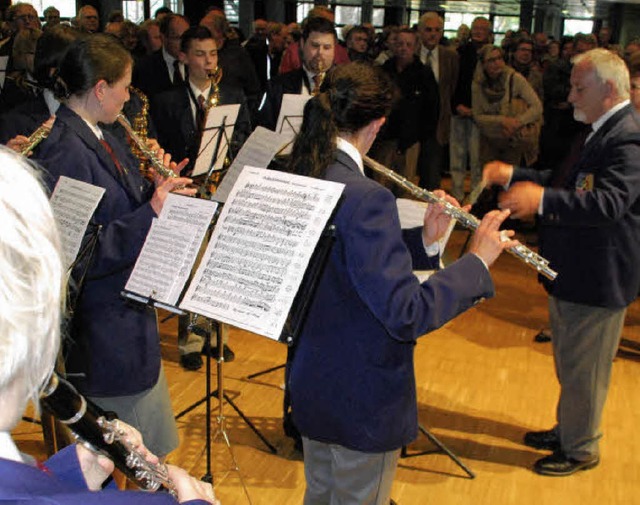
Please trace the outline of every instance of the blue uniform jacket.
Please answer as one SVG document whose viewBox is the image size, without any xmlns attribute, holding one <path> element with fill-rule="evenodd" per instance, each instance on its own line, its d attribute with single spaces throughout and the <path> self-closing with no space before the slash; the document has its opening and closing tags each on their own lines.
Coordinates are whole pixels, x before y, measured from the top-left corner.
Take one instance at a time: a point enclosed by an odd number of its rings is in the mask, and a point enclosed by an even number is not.
<svg viewBox="0 0 640 505">
<path fill-rule="evenodd" d="M 544 286 L 551 295 L 561 300 L 588 305 L 616 308 L 626 307 L 637 296 L 640 284 L 640 197 L 640 115 L 629 105 L 617 112 L 605 122 L 585 145 L 576 164 L 561 188 L 545 187 L 540 232 L 541 254 L 550 261 L 550 266 L 559 273 L 554 282 L 543 279 Z M 512 182 L 531 180 L 543 185 L 549 184 L 551 173 L 519 168 L 514 171 Z"/>
<path fill-rule="evenodd" d="M 346 184 L 334 222 L 337 227 L 337 237 L 321 279 L 291 363 L 289 384 L 295 425 L 305 437 L 327 443 L 334 443 L 363 452 L 381 452 L 397 449 L 413 440 L 417 434 L 417 409 L 413 357 L 416 340 L 420 335 L 439 327 L 480 300 L 493 294 L 493 285 L 489 272 L 477 256 L 468 254 L 421 285 L 413 274 L 412 269 L 437 268 L 437 258 L 429 259 L 424 252 L 420 228 L 403 233 L 400 227 L 395 200 L 391 192 L 363 175 L 350 157 L 338 150 L 335 162 L 328 168 L 326 179 Z"/>
<path fill-rule="evenodd" d="M 160 353 L 155 311 L 130 305 L 120 296 L 143 244 L 155 213 L 149 202 L 153 189 L 139 174 L 136 161 L 127 149 L 106 131 L 105 136 L 120 162 L 127 170 L 125 175 L 119 174 L 111 158 L 87 124 L 75 113 L 63 105 L 59 110 L 50 135 L 37 149 L 34 157 L 48 172 L 47 182 L 51 189 L 62 175 L 103 187 L 106 191 L 91 221 L 100 226 L 97 247 L 90 264 L 84 287 L 79 298 L 72 323 L 70 339 L 66 346 L 66 370 L 70 378 L 84 395 L 104 397 L 136 394 L 152 387 L 157 381 L 160 368 Z"/>
<path fill-rule="evenodd" d="M 166 493 L 148 493 L 139 491 L 125 492 L 117 490 L 114 486 L 99 492 L 89 490 L 84 479 L 76 453 L 75 446 L 69 446 L 55 455 L 45 463 L 48 473 L 34 466 L 3 459 L 0 459 L 0 503 L 31 503 L 75 505 L 96 504 L 129 504 L 176 505 L 176 500 Z M 191 505 L 203 505 L 208 503 L 202 500 L 192 500 L 185 502 Z"/>
</svg>

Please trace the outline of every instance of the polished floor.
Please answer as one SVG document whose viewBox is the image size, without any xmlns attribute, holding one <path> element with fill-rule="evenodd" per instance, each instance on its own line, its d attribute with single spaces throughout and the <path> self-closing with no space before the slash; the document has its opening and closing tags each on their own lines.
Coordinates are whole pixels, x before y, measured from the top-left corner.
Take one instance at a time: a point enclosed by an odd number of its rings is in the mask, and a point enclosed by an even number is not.
<svg viewBox="0 0 640 505">
<path fill-rule="evenodd" d="M 565 478 L 540 477 L 529 470 L 541 453 L 521 444 L 524 431 L 552 427 L 557 390 L 549 344 L 533 342 L 533 337 L 545 324 L 547 317 L 544 292 L 537 283 L 535 273 L 511 256 L 503 255 L 493 269 L 497 295 L 419 341 L 415 358 L 421 423 L 457 455 L 477 476 L 473 480 L 445 454 L 437 453 L 401 459 L 391 497 L 400 505 L 429 504 L 481 505 L 526 504 L 547 505 L 640 504 L 640 437 L 636 433 L 640 408 L 640 355 L 636 343 L 640 342 L 640 306 L 637 301 L 629 308 L 622 346 L 614 365 L 612 384 L 604 416 L 601 464 L 595 469 Z M 281 369 L 250 380 L 246 376 L 284 363 L 285 346 L 261 336 L 231 329 L 230 344 L 236 354 L 236 361 L 223 365 L 224 391 L 277 451 L 274 455 L 227 402 L 223 406 L 224 424 L 239 470 L 235 472 L 229 451 L 221 436 L 216 436 L 210 453 L 215 488 L 224 505 L 253 504 L 297 505 L 302 503 L 304 479 L 302 459 L 281 429 L 281 413 L 283 373 Z M 204 396 L 206 369 L 186 373 L 179 367 L 175 336 L 176 324 L 173 319 L 162 324 L 162 350 L 176 415 Z M 201 404 L 178 419 L 182 445 L 169 457 L 172 463 L 183 466 L 199 477 L 207 472 L 205 404 Z M 14 433 L 24 451 L 40 455 L 44 453 L 39 426 L 22 422 Z M 467 232 L 463 231 L 454 231 L 449 256 L 457 256 Z M 212 398 L 212 434 L 220 427 L 217 399 Z M 410 451 L 434 449 L 423 435 L 410 447 Z M 211 376 L 214 387 L 217 379 L 214 361 Z"/>
</svg>

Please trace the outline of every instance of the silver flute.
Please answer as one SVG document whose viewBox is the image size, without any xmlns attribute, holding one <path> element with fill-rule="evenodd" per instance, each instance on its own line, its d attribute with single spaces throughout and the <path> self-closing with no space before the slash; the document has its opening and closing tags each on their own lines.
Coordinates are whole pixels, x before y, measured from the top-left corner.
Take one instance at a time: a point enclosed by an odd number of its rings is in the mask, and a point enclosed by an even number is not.
<svg viewBox="0 0 640 505">
<path fill-rule="evenodd" d="M 472 214 L 468 213 L 437 196 L 432 192 L 422 188 L 410 182 L 404 177 L 381 164 L 366 156 L 364 156 L 362 161 L 376 172 L 397 184 L 417 198 L 424 201 L 441 205 L 445 214 L 453 218 L 464 227 L 471 230 L 476 230 L 480 224 L 480 220 Z M 549 261 L 528 248 L 522 244 L 518 244 L 506 250 L 516 257 L 548 279 L 553 280 L 557 277 L 557 272 L 549 267 Z M 506 240 L 507 236 L 502 236 Z"/>
<path fill-rule="evenodd" d="M 141 137 L 137 134 L 128 120 L 123 114 L 118 114 L 117 119 L 118 123 L 124 128 L 143 156 L 147 158 L 156 172 L 163 177 L 168 178 L 173 178 L 178 177 L 174 171 L 166 167 L 160 159 L 156 155 L 146 144 Z"/>
</svg>

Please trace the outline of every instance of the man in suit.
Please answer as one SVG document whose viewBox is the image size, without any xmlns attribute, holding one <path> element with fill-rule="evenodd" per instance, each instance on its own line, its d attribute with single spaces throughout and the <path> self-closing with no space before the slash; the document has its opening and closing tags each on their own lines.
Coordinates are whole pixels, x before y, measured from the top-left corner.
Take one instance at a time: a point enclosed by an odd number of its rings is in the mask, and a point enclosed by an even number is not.
<svg viewBox="0 0 640 505">
<path fill-rule="evenodd" d="M 134 67 L 133 78 L 133 85 L 147 95 L 150 99 L 156 94 L 168 90 L 173 86 L 184 82 L 184 66 L 179 59 L 181 35 L 189 28 L 189 24 L 183 16 L 173 14 L 163 17 L 160 23 L 160 30 L 162 38 L 162 49 L 142 59 L 139 64 Z"/>
<path fill-rule="evenodd" d="M 278 75 L 278 70 L 285 46 L 285 41 L 288 34 L 288 30 L 286 24 L 275 22 L 269 22 L 267 29 L 266 38 L 258 37 L 252 37 L 245 46 L 245 49 L 252 59 L 261 88 L 263 94 L 265 90 L 269 81 Z"/>
<path fill-rule="evenodd" d="M 588 136 L 578 160 L 566 173 L 551 177 L 551 173 L 519 168 L 499 162 L 489 163 L 484 170 L 484 179 L 490 184 L 511 185 L 501 200 L 501 207 L 511 209 L 515 219 L 539 214 L 541 253 L 559 273 L 555 281 L 542 280 L 548 293 L 555 366 L 561 390 L 557 408 L 556 426 L 551 430 L 526 433 L 525 444 L 538 449 L 553 450 L 553 454 L 537 461 L 533 470 L 544 475 L 562 476 L 595 467 L 599 462 L 600 422 L 609 384 L 612 364 L 619 343 L 626 307 L 636 297 L 640 283 L 640 271 L 637 260 L 640 254 L 640 117 L 629 103 L 629 75 L 623 60 L 605 49 L 594 49 L 574 58 L 569 98 L 576 120 L 591 125 L 593 132 Z"/>
<path fill-rule="evenodd" d="M 100 29 L 99 15 L 97 9 L 91 5 L 83 5 L 78 12 L 77 18 L 78 26 L 79 30 L 88 33 L 97 33 Z"/>
<path fill-rule="evenodd" d="M 198 155 L 210 97 L 214 90 L 209 74 L 218 69 L 217 47 L 210 31 L 204 25 L 187 29 L 182 37 L 179 57 L 187 69 L 187 79 L 185 83 L 155 96 L 151 103 L 151 113 L 156 126 L 160 145 L 178 159 L 190 158 L 186 169 L 187 174 L 192 171 Z M 218 86 L 220 105 L 240 103 L 241 105 L 230 147 L 236 153 L 251 131 L 250 119 L 245 97 L 242 90 L 227 85 L 224 74 Z M 188 331 L 188 315 L 179 319 L 178 345 L 181 365 L 188 370 L 198 370 L 202 365 L 201 353 L 205 337 Z M 232 361 L 235 355 L 225 343 L 223 350 L 225 361 Z M 211 347 L 211 356 L 218 357 L 217 347 Z"/>
<path fill-rule="evenodd" d="M 20 452 L 12 439 L 11 434 L 30 400 L 36 402 L 54 367 L 60 344 L 61 297 L 65 291 L 66 278 L 59 237 L 47 196 L 33 173 L 33 167 L 22 157 L 0 147 L 0 164 L 4 168 L 0 173 L 0 212 L 3 216 L 3 232 L 0 237 L 0 288 L 3 304 L 11 304 L 11 310 L 0 311 L 0 411 L 0 503 L 101 504 L 144 504 L 171 505 L 177 502 L 167 493 L 119 492 L 113 481 L 106 482 L 114 468 L 113 463 L 103 455 L 85 448 L 82 444 L 68 446 L 41 465 L 37 465 L 34 459 Z M 168 465 L 168 475 L 175 485 L 180 503 L 188 502 L 194 505 L 219 504 L 210 485 L 189 476 L 185 471 Z M 158 460 L 146 450 L 138 433 L 120 423 L 126 434 L 126 440 L 154 465 Z"/>
<path fill-rule="evenodd" d="M 292 94 L 311 95 L 317 92 L 326 72 L 333 66 L 337 39 L 334 24 L 325 18 L 321 17 L 312 17 L 307 20 L 300 42 L 302 49 L 302 67 L 281 75 L 271 81 L 258 113 L 257 123 L 270 129 L 275 130 L 284 94 Z"/>
<path fill-rule="evenodd" d="M 432 70 L 438 85 L 440 105 L 436 131 L 429 135 L 421 142 L 418 163 L 418 170 L 420 177 L 420 186 L 430 190 L 440 187 L 442 171 L 444 171 L 446 158 L 445 150 L 449 143 L 451 116 L 451 100 L 456 86 L 459 67 L 459 59 L 457 53 L 439 44 L 444 32 L 444 20 L 436 12 L 428 12 L 421 16 L 418 26 L 418 33 L 422 42 L 420 48 L 420 60 Z"/>
</svg>

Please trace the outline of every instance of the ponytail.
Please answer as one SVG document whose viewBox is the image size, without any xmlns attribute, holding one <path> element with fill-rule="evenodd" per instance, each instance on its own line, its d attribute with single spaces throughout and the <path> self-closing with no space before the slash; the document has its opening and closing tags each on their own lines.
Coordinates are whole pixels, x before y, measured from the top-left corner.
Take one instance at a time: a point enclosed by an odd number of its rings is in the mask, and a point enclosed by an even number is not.
<svg viewBox="0 0 640 505">
<path fill-rule="evenodd" d="M 310 99 L 305 105 L 303 121 L 299 133 L 296 138 L 289 161 L 289 170 L 293 173 L 300 175 L 322 178 L 328 166 L 333 159 L 336 143 L 337 131 L 328 94 L 326 91 Z"/>
</svg>

